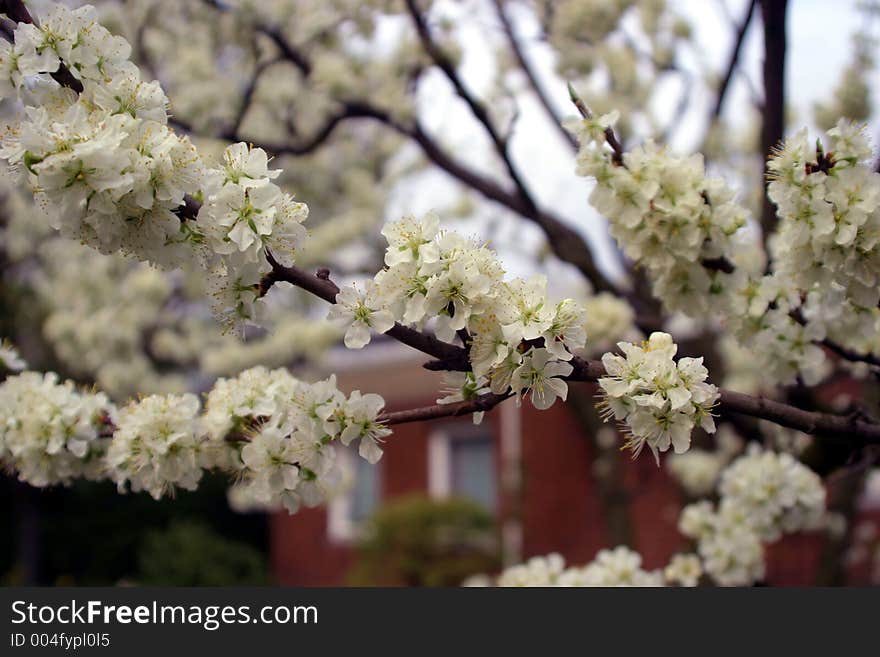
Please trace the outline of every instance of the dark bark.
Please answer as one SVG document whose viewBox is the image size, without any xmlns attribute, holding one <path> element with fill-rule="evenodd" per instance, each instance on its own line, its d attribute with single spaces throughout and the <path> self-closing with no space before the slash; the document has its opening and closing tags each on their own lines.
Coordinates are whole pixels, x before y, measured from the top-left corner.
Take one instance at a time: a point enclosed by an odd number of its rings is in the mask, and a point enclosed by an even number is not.
<svg viewBox="0 0 880 657">
<path fill-rule="evenodd" d="M 784 138 L 785 120 L 785 66 L 787 45 L 786 36 L 786 20 L 788 0 L 761 0 L 765 53 L 763 64 L 764 103 L 760 145 L 762 155 L 765 159 L 765 175 L 766 173 L 766 159 L 771 151 Z M 765 241 L 774 228 L 776 221 L 775 209 L 766 194 L 766 188 L 762 198 L 761 224 Z"/>
</svg>

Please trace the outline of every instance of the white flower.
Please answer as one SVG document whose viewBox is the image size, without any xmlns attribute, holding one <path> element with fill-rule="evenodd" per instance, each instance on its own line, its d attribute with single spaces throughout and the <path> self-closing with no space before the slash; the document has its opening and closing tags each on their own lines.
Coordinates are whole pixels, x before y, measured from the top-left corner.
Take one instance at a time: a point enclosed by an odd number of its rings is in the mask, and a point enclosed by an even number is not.
<svg viewBox="0 0 880 657">
<path fill-rule="evenodd" d="M 525 392 L 530 391 L 532 404 L 539 410 L 545 410 L 551 407 L 557 398 L 566 401 L 568 390 L 567 383 L 561 378 L 570 375 L 574 368 L 568 363 L 554 359 L 552 354 L 546 348 L 535 348 L 525 355 L 520 366 L 512 372 L 511 388 L 517 396 L 518 403 Z"/>
<path fill-rule="evenodd" d="M 261 298 L 260 291 L 260 283 L 263 276 L 269 268 L 267 263 L 246 262 L 236 267 L 232 261 L 219 261 L 209 273 L 207 288 L 213 297 L 212 310 L 215 317 L 228 330 L 232 330 L 241 335 L 247 322 L 254 322 L 257 318 L 258 302 Z"/>
<path fill-rule="evenodd" d="M 522 340 L 534 340 L 542 336 L 545 332 L 549 333 L 554 321 L 554 308 L 548 305 L 546 292 L 547 280 L 544 275 L 537 275 L 527 281 L 516 279 L 507 284 L 510 297 L 508 309 L 508 315 L 502 318 L 504 335 L 511 344 L 517 344 Z M 556 345 L 551 345 L 545 342 L 548 349 L 557 349 Z M 568 324 L 569 316 L 562 319 Z M 563 326 L 559 326 L 557 330 L 562 331 Z"/>
<path fill-rule="evenodd" d="M 473 400 L 490 391 L 487 379 L 483 377 L 477 377 L 471 372 L 448 372 L 444 374 L 445 396 L 436 400 L 438 404 L 447 404 Z M 480 411 L 473 413 L 473 424 L 481 424 L 485 412 Z"/>
<path fill-rule="evenodd" d="M 336 303 L 332 305 L 328 313 L 328 320 L 339 320 L 348 325 L 344 339 L 346 347 L 353 349 L 360 349 L 367 345 L 371 338 L 371 330 L 381 333 L 385 333 L 392 328 L 395 322 L 393 315 L 390 311 L 381 307 L 376 297 L 376 284 L 371 281 L 367 283 L 366 293 L 359 292 L 357 287 L 353 286 L 342 289 L 336 296 Z"/>
<path fill-rule="evenodd" d="M 249 259 L 256 260 L 264 237 L 270 235 L 275 224 L 276 205 L 281 199 L 280 188 L 270 183 L 259 187 L 248 187 L 236 185 L 224 185 L 210 201 L 206 215 L 210 214 L 217 228 L 217 233 L 209 232 L 214 241 L 212 245 L 215 252 L 222 254 L 234 253 L 235 251 L 250 252 Z"/>
<path fill-rule="evenodd" d="M 667 581 L 678 584 L 684 587 L 696 587 L 702 572 L 702 566 L 699 557 L 693 554 L 676 554 L 672 558 L 664 570 L 664 576 Z"/>
<path fill-rule="evenodd" d="M 561 555 L 554 553 L 543 557 L 533 557 L 523 564 L 507 568 L 498 578 L 497 584 L 501 587 L 518 587 L 555 586 L 559 577 L 564 572 L 565 562 Z"/>
<path fill-rule="evenodd" d="M 23 360 L 14 346 L 10 343 L 3 341 L 0 345 L 0 368 L 15 372 L 21 371 L 27 367 L 27 363 Z"/>
<path fill-rule="evenodd" d="M 719 487 L 719 491 L 727 503 L 740 507 L 762 540 L 769 541 L 775 540 L 783 533 L 819 527 L 823 520 L 825 509 L 825 490 L 819 477 L 789 454 L 781 454 L 752 447 L 747 454 L 734 461 L 723 473 Z"/>
<path fill-rule="evenodd" d="M 344 422 L 344 428 L 340 435 L 340 441 L 347 446 L 355 439 L 359 439 L 359 454 L 373 465 L 380 460 L 382 453 L 379 443 L 382 438 L 391 434 L 391 430 L 375 420 L 385 405 L 381 396 L 374 394 L 362 394 L 358 391 L 354 391 L 343 406 Z"/>
<path fill-rule="evenodd" d="M 243 447 L 241 451 L 241 460 L 247 471 L 250 486 L 258 498 L 268 503 L 273 499 L 279 499 L 285 502 L 298 505 L 298 499 L 294 494 L 300 484 L 301 470 L 304 461 L 309 460 L 311 448 L 308 443 L 299 436 L 291 436 L 289 427 L 279 425 L 277 421 L 268 423 L 260 428 Z"/>
<path fill-rule="evenodd" d="M 563 122 L 564 127 L 574 134 L 582 144 L 588 144 L 592 142 L 604 143 L 606 129 L 611 128 L 616 124 L 619 119 L 620 115 L 619 111 L 613 110 L 612 112 L 598 116 L 589 116 L 582 118 L 575 118 L 569 119 Z"/>
<path fill-rule="evenodd" d="M 641 555 L 624 546 L 619 546 L 611 550 L 600 550 L 593 562 L 584 567 L 580 575 L 580 582 L 576 585 L 585 586 L 600 586 L 604 587 L 615 586 L 656 587 L 664 585 L 662 575 L 656 571 L 646 571 L 641 568 L 642 560 Z"/>
<path fill-rule="evenodd" d="M 269 180 L 277 178 L 280 174 L 280 170 L 268 170 L 268 156 L 262 148 L 253 148 L 243 142 L 238 142 L 227 147 L 224 152 L 222 166 L 224 175 L 223 184 L 229 183 L 246 189 L 268 185 Z"/>
<path fill-rule="evenodd" d="M 439 217 L 433 212 L 429 212 L 420 221 L 411 216 L 407 216 L 398 221 L 389 223 L 382 229 L 381 234 L 389 241 L 385 256 L 385 262 L 390 267 L 398 264 L 417 260 L 424 263 L 436 263 L 439 258 L 439 248 L 434 240 L 437 236 L 439 231 Z"/>
</svg>

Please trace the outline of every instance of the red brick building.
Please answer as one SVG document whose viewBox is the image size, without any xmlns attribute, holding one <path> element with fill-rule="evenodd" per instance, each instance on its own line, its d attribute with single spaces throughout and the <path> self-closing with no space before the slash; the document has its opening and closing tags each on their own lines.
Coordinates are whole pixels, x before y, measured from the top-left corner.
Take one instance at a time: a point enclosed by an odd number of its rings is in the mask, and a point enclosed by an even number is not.
<svg viewBox="0 0 880 657">
<path fill-rule="evenodd" d="M 526 402 L 519 408 L 510 400 L 487 414 L 481 426 L 474 426 L 469 417 L 399 425 L 384 445 L 385 453 L 378 466 L 370 466 L 358 458 L 349 459 L 355 482 L 350 492 L 325 507 L 301 510 L 295 515 L 280 513 L 272 517 L 271 555 L 275 580 L 284 585 L 342 585 L 354 558 L 352 546 L 361 521 L 380 503 L 405 494 L 422 493 L 437 498 L 453 495 L 469 497 L 489 508 L 496 516 L 505 563 L 516 563 L 531 556 L 559 551 L 572 565 L 589 562 L 600 548 L 612 547 L 594 471 L 596 448 L 566 404 L 558 403 L 546 411 L 537 411 Z M 426 357 L 394 343 L 382 343 L 369 347 L 352 359 L 350 351 L 331 355 L 330 369 L 338 373 L 339 388 L 347 392 L 356 389 L 382 394 L 390 411 L 434 404 L 442 384 L 441 375 L 421 368 Z M 675 529 L 683 498 L 676 483 L 648 457 L 622 464 L 621 474 L 628 499 L 633 547 L 642 553 L 646 568 L 662 567 L 674 552 L 687 549 L 688 543 Z M 819 560 L 823 539 L 819 534 L 789 537 L 768 552 L 769 580 L 779 584 L 810 584 Z"/>
</svg>

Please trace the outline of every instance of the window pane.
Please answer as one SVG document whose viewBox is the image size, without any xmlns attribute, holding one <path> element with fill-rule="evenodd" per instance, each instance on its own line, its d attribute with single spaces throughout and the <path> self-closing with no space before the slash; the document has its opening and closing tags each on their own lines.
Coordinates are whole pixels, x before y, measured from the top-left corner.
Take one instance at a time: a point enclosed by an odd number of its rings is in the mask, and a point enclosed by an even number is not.
<svg viewBox="0 0 880 657">
<path fill-rule="evenodd" d="M 496 492 L 493 450 L 493 442 L 491 437 L 467 439 L 453 439 L 451 443 L 452 491 L 453 495 L 469 498 L 479 503 L 489 510 L 494 511 L 496 503 Z"/>
<path fill-rule="evenodd" d="M 369 517 L 379 503 L 380 493 L 379 465 L 372 465 L 363 459 L 355 456 L 355 466 L 354 483 L 351 493 L 352 498 L 351 511 L 351 522 L 358 523 Z"/>
</svg>

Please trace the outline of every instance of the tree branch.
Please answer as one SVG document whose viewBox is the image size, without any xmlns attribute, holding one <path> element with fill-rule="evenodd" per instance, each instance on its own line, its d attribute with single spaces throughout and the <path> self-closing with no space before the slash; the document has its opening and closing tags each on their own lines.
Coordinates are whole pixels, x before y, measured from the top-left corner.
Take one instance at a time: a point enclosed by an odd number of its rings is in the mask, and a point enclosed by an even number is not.
<svg viewBox="0 0 880 657">
<path fill-rule="evenodd" d="M 761 135 L 761 152 L 765 162 L 765 176 L 768 153 L 783 139 L 785 124 L 785 86 L 786 24 L 787 0 L 761 0 L 765 49 L 763 65 L 764 102 Z M 761 224 L 765 243 L 776 222 L 775 208 L 766 195 L 766 181 L 763 185 Z"/>
<path fill-rule="evenodd" d="M 566 226 L 564 222 L 539 208 L 510 157 L 507 139 L 501 136 L 488 113 L 484 104 L 466 88 L 457 71 L 453 62 L 434 40 L 427 24 L 417 5 L 415 0 L 406 0 L 407 7 L 423 47 L 428 55 L 449 80 L 459 97 L 463 99 L 474 116 L 487 132 L 515 187 L 515 192 L 511 193 L 493 183 L 490 187 L 484 177 L 465 168 L 447 155 L 431 140 L 417 122 L 411 134 L 434 163 L 491 199 L 498 201 L 539 225 L 545 233 L 553 251 L 559 258 L 576 266 L 593 284 L 597 291 L 621 292 L 596 267 L 587 244 L 580 234 Z"/>
<path fill-rule="evenodd" d="M 245 118 L 252 105 L 257 87 L 262 76 L 270 67 L 278 63 L 283 60 L 277 59 L 270 59 L 257 65 L 245 88 L 235 117 L 227 130 L 222 134 L 222 138 L 231 141 L 239 141 L 238 136 Z"/>
<path fill-rule="evenodd" d="M 406 0 L 406 4 L 423 48 L 434 63 L 444 74 L 452 85 L 458 95 L 467 105 L 473 115 L 484 128 L 491 140 L 498 155 L 502 160 L 524 203 L 532 207 L 536 205 L 509 155 L 508 142 L 498 131 L 484 104 L 466 88 L 452 61 L 434 40 L 429 28 L 417 5 L 415 0 Z"/>
<path fill-rule="evenodd" d="M 754 13 L 758 0 L 750 0 L 746 13 L 739 25 L 735 36 L 734 43 L 723 78 L 717 92 L 716 101 L 711 112 L 709 126 L 720 117 L 727 95 L 728 90 L 738 63 L 742 46 Z"/>
<path fill-rule="evenodd" d="M 880 444 L 880 424 L 865 421 L 855 414 L 837 415 L 805 410 L 777 401 L 722 389 L 720 393 L 719 409 L 725 412 L 737 413 L 769 420 L 782 426 L 813 434 L 817 433 L 852 438 L 863 444 Z M 388 334 L 399 341 L 438 359 L 425 365 L 429 369 L 436 370 L 465 371 L 471 370 L 465 348 L 437 340 L 434 336 L 397 324 Z M 270 258 L 273 270 L 268 276 L 275 280 L 284 280 L 300 287 L 334 304 L 338 288 L 325 277 L 309 274 L 295 267 L 285 267 Z M 572 374 L 564 378 L 569 381 L 594 382 L 607 374 L 601 362 L 574 357 L 570 362 L 573 368 Z M 440 417 L 438 407 L 413 410 L 413 420 L 400 420 L 411 421 Z M 476 411 L 462 410 L 459 414 Z M 486 395 L 486 404 L 490 398 Z"/>
<path fill-rule="evenodd" d="M 440 404 L 401 411 L 382 413 L 376 421 L 389 425 L 430 420 L 445 417 L 453 417 L 488 411 L 510 397 L 510 395 L 499 395 L 492 393 L 488 393 L 471 400 L 464 401 L 448 404 Z"/>
<path fill-rule="evenodd" d="M 513 26 L 504 9 L 503 4 L 504 0 L 494 0 L 495 8 L 510 47 L 533 92 L 550 120 L 575 153 L 578 149 L 577 141 L 562 125 L 563 120 L 550 103 L 549 96 L 527 60 L 519 40 L 514 31 Z"/>
<path fill-rule="evenodd" d="M 315 295 L 331 304 L 336 303 L 336 296 L 340 289 L 329 278 L 325 269 L 316 274 L 311 274 L 296 267 L 286 267 L 277 262 L 271 254 L 267 254 L 267 258 L 273 270 L 263 279 L 262 288 L 264 294 L 275 282 L 282 281 L 290 283 Z M 415 349 L 438 359 L 460 358 L 465 353 L 463 348 L 441 341 L 432 335 L 420 332 L 396 323 L 387 333 L 391 337 Z"/>
</svg>

